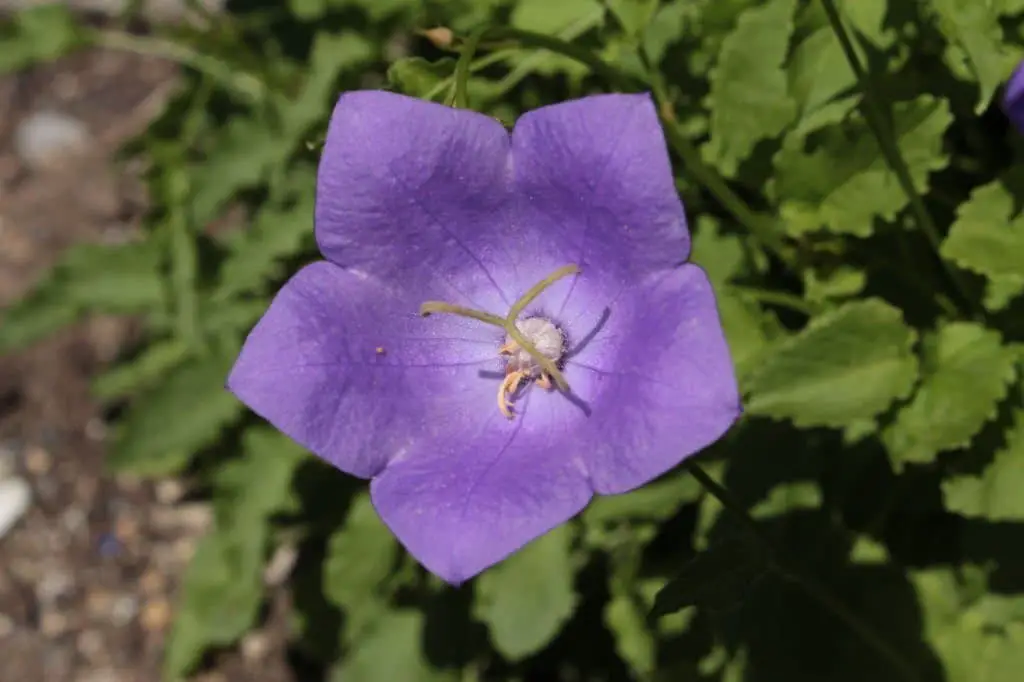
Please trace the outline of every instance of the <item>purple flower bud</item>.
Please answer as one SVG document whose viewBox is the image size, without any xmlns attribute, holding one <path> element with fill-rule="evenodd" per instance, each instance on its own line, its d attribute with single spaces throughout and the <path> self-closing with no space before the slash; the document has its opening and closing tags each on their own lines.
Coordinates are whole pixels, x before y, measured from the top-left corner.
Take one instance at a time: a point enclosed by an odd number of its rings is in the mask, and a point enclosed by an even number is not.
<svg viewBox="0 0 1024 682">
<path fill-rule="evenodd" d="M 511 135 L 493 118 L 389 93 L 364 91 L 342 95 L 332 116 L 319 171 L 315 225 L 317 241 L 326 260 L 305 267 L 284 286 L 247 340 L 227 383 L 232 392 L 275 426 L 344 472 L 370 480 L 374 507 L 410 553 L 436 574 L 454 585 L 475 575 L 584 509 L 593 494 L 619 494 L 643 485 L 721 437 L 740 415 L 738 388 L 710 283 L 701 269 L 686 262 L 691 243 L 656 111 L 647 95 L 603 95 L 545 107 L 522 116 Z M 531 289 L 535 295 L 516 318 L 516 333 L 535 349 L 532 355 L 499 324 Z M 427 300 L 483 315 L 418 313 Z M 498 406 L 515 407 L 510 419 Z"/>
<path fill-rule="evenodd" d="M 1015 69 L 1006 86 L 1003 98 L 1003 107 L 1007 116 L 1020 133 L 1024 133 L 1024 62 L 1021 62 Z"/>
</svg>

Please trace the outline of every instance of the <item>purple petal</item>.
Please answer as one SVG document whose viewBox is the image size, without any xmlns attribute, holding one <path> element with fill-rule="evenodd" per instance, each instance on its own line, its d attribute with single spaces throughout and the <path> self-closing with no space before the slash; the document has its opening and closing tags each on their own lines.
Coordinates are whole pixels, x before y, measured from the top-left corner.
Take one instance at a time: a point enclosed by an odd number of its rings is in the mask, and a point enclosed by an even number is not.
<svg viewBox="0 0 1024 682">
<path fill-rule="evenodd" d="M 509 136 L 500 122 L 483 115 L 386 92 L 362 91 L 344 94 L 338 100 L 330 122 L 319 169 L 315 218 L 317 240 L 324 257 L 350 270 L 364 272 L 418 292 L 425 299 L 435 299 L 482 308 L 511 304 L 501 300 L 494 267 L 510 259 L 501 236 L 508 232 L 509 184 Z"/>
<path fill-rule="evenodd" d="M 682 205 L 676 191 L 663 133 L 651 98 L 646 95 L 600 95 L 541 108 L 521 116 L 512 135 L 512 149 L 518 225 L 524 225 L 542 235 L 548 251 L 559 252 L 566 261 L 579 265 L 584 271 L 609 280 L 637 280 L 651 272 L 683 263 L 689 255 L 689 237 Z"/>
<path fill-rule="evenodd" d="M 417 314 L 418 303 L 396 295 L 389 286 L 323 261 L 302 268 L 279 292 L 265 315 L 251 332 L 228 379 L 228 388 L 254 411 L 284 433 L 347 473 L 369 478 L 416 441 L 438 432 L 444 433 L 489 410 L 494 401 L 496 382 L 480 379 L 480 372 L 500 369 L 495 350 L 502 334 L 481 323 L 453 316 L 434 316 L 427 322 Z"/>
<path fill-rule="evenodd" d="M 570 358 L 565 374 L 574 393 L 589 404 L 591 416 L 572 425 L 595 491 L 602 494 L 623 493 L 646 483 L 721 437 L 740 415 L 740 399 L 729 350 L 725 340 L 710 283 L 700 267 L 688 265 L 650 277 L 647 282 L 624 292 L 602 309 L 602 302 L 580 295 L 564 313 L 576 340 L 588 330 L 597 329 L 592 338 Z"/>
<path fill-rule="evenodd" d="M 1019 132 L 1024 133 L 1024 62 L 1021 62 L 1016 68 L 1010 78 L 1005 90 L 1003 101 L 1004 109 L 1007 116 Z"/>
<path fill-rule="evenodd" d="M 371 494 L 377 512 L 409 552 L 429 570 L 450 583 L 456 585 L 472 577 L 583 510 L 592 495 L 579 449 L 575 447 L 572 431 L 553 431 L 545 427 L 564 420 L 568 409 L 566 400 L 555 404 L 556 414 L 534 421 L 535 399 L 540 391 L 532 391 L 519 407 L 521 415 L 514 421 L 505 420 L 492 405 L 480 405 L 479 417 L 432 443 L 425 443 L 392 462 L 371 484 Z"/>
</svg>

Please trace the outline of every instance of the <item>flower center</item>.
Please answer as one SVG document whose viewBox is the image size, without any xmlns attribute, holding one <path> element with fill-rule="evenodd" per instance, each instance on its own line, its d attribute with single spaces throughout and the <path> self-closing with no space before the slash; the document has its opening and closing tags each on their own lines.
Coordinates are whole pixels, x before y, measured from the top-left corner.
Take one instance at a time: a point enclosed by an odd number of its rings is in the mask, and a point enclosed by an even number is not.
<svg viewBox="0 0 1024 682">
<path fill-rule="evenodd" d="M 512 419 L 510 400 L 524 381 L 534 378 L 540 387 L 550 390 L 553 384 L 563 391 L 568 391 L 568 385 L 557 364 L 564 352 L 564 335 L 550 320 L 540 317 L 531 317 L 519 320 L 519 315 L 545 290 L 558 280 L 579 272 L 579 268 L 572 264 L 558 269 L 533 286 L 511 306 L 508 314 L 504 317 L 485 312 L 437 301 L 427 301 L 420 306 L 420 313 L 424 316 L 442 312 L 462 316 L 503 328 L 506 333 L 505 343 L 498 349 L 500 354 L 508 356 L 505 376 L 498 389 L 498 408 L 507 417 Z"/>
<path fill-rule="evenodd" d="M 551 378 L 537 359 L 522 347 L 512 336 L 508 335 L 499 350 L 500 354 L 508 356 L 506 367 L 506 375 L 499 387 L 497 399 L 499 409 L 507 418 L 512 418 L 511 401 L 522 382 L 531 379 L 536 379 L 538 386 L 547 390 L 553 389 Z M 531 317 L 516 322 L 515 326 L 523 338 L 527 340 L 541 356 L 551 361 L 556 367 L 564 352 L 564 335 L 550 320 L 540 317 Z"/>
</svg>

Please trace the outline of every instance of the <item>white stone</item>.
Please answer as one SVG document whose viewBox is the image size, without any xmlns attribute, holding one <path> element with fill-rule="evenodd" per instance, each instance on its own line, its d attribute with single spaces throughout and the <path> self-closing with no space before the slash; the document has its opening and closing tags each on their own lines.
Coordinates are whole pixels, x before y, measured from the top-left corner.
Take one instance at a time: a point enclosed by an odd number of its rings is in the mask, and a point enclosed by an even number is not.
<svg viewBox="0 0 1024 682">
<path fill-rule="evenodd" d="M 19 157 L 29 166 L 36 169 L 47 167 L 59 166 L 64 157 L 80 152 L 87 146 L 90 137 L 89 132 L 84 123 L 77 119 L 61 112 L 49 110 L 42 110 L 32 114 L 20 123 L 14 132 L 14 147 Z"/>
<path fill-rule="evenodd" d="M 31 490 L 29 485 L 23 478 L 14 477 L 0 481 L 0 538 L 4 537 L 11 528 L 16 524 L 29 508 L 31 497 Z"/>
</svg>

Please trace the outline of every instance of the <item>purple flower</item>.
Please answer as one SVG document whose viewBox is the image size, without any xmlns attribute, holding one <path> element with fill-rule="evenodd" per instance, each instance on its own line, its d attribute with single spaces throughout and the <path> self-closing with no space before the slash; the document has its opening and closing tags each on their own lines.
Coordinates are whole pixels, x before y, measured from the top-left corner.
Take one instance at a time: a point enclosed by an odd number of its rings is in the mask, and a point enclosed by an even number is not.
<svg viewBox="0 0 1024 682">
<path fill-rule="evenodd" d="M 702 269 L 686 263 L 691 243 L 655 109 L 647 95 L 604 95 L 545 107 L 522 116 L 511 136 L 499 122 L 483 115 L 384 92 L 343 94 L 332 115 L 319 171 L 315 230 L 324 261 L 306 266 L 285 285 L 248 338 L 228 381 L 229 389 L 269 422 L 341 470 L 371 480 L 374 507 L 405 547 L 430 570 L 453 585 L 468 579 L 584 509 L 593 494 L 618 494 L 640 487 L 722 436 L 741 413 L 737 385 L 710 285 Z"/>
<path fill-rule="evenodd" d="M 1024 132 L 1024 62 L 1021 62 L 1014 71 L 1005 89 L 1003 100 L 1003 107 L 1009 119 L 1020 132 Z"/>
</svg>

